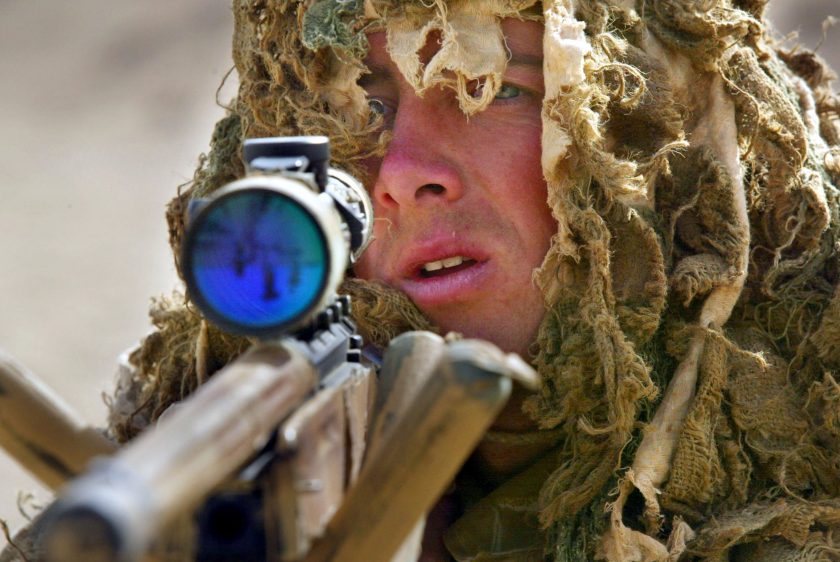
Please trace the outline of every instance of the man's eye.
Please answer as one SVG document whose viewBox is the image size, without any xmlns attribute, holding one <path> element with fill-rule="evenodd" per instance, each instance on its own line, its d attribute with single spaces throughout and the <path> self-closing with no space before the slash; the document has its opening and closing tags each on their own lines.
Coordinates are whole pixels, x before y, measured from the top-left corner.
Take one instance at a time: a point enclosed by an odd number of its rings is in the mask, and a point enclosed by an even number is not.
<svg viewBox="0 0 840 562">
<path fill-rule="evenodd" d="M 368 103 L 372 113 L 375 115 L 382 115 L 383 117 L 387 115 L 389 109 L 385 103 L 381 100 L 376 98 L 369 98 Z"/>
<path fill-rule="evenodd" d="M 495 97 L 495 99 L 499 100 L 503 100 L 512 99 L 518 97 L 523 91 L 519 88 L 510 84 L 504 83 L 501 87 Z"/>
</svg>

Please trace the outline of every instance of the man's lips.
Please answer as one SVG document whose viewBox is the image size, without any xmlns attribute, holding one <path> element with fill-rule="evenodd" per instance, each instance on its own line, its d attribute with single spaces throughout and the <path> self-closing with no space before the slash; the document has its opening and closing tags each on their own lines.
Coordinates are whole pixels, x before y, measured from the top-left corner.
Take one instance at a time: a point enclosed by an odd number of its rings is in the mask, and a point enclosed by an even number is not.
<svg viewBox="0 0 840 562">
<path fill-rule="evenodd" d="M 427 311 L 432 308 L 466 301 L 486 291 L 491 279 L 493 265 L 491 261 L 475 262 L 467 267 L 455 268 L 450 272 L 427 277 L 418 277 L 403 280 L 400 287 L 420 308 Z"/>
<path fill-rule="evenodd" d="M 450 236 L 445 238 L 431 239 L 413 244 L 408 248 L 400 252 L 402 257 L 398 262 L 396 270 L 400 279 L 405 280 L 418 280 L 424 278 L 423 272 L 424 266 L 438 262 L 443 262 L 455 257 L 462 257 L 464 262 L 473 262 L 480 264 L 489 260 L 489 252 L 485 251 L 480 245 L 462 240 Z M 437 271 L 434 273 L 444 273 L 444 271 Z"/>
<path fill-rule="evenodd" d="M 454 241 L 450 239 L 442 241 L 432 241 L 416 244 L 405 253 L 405 257 L 397 268 L 400 273 L 399 285 L 421 308 L 441 305 L 460 301 L 481 290 L 487 281 L 492 270 L 492 263 L 488 252 L 476 244 L 472 244 L 461 240 Z M 463 262 L 455 266 L 445 267 L 431 271 L 423 268 L 428 265 L 449 260 L 455 257 L 463 257 Z"/>
</svg>

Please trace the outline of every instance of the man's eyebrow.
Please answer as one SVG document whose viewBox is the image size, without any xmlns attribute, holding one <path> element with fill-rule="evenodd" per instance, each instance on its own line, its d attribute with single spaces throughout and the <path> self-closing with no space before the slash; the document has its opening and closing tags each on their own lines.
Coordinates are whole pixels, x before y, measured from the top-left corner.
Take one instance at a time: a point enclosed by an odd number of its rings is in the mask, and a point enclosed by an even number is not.
<svg viewBox="0 0 840 562">
<path fill-rule="evenodd" d="M 387 65 L 383 65 L 372 62 L 368 63 L 365 63 L 369 72 L 362 74 L 358 81 L 359 85 L 363 86 L 374 84 L 382 81 L 386 81 L 392 78 L 392 71 Z"/>
</svg>

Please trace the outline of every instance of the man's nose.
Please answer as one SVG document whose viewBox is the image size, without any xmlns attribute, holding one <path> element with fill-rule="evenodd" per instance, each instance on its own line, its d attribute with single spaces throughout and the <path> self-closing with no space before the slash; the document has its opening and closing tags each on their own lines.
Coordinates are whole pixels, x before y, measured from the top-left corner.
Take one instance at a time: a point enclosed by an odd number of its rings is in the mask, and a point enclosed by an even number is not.
<svg viewBox="0 0 840 562">
<path fill-rule="evenodd" d="M 458 153 L 452 139 L 459 139 L 459 131 L 465 118 L 457 109 L 453 112 L 444 106 L 445 102 L 433 94 L 419 99 L 413 92 L 403 96 L 393 121 L 392 136 L 385 155 L 381 162 L 373 192 L 375 201 L 386 208 L 408 208 L 412 206 L 456 201 L 464 195 L 464 186 L 458 163 Z"/>
</svg>

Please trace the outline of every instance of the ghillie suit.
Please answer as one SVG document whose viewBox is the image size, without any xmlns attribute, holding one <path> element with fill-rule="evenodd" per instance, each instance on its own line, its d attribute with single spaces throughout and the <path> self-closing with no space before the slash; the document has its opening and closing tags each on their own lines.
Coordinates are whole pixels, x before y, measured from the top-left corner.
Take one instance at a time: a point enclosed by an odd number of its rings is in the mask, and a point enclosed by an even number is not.
<svg viewBox="0 0 840 562">
<path fill-rule="evenodd" d="M 557 232 L 534 280 L 546 296 L 547 312 L 530 359 L 544 378 L 544 389 L 525 408 L 558 445 L 549 456 L 488 500 L 497 520 L 516 530 L 501 545 L 480 510 L 468 511 L 447 539 L 458 558 L 544 555 L 551 560 L 819 560 L 840 558 L 840 449 L 840 295 L 837 244 L 840 231 L 840 99 L 829 90 L 830 71 L 806 50 L 781 51 L 769 38 L 762 18 L 765 0 L 344 0 L 235 0 L 234 57 L 240 88 L 190 186 L 173 201 L 168 214 L 173 249 L 178 253 L 188 199 L 207 194 L 244 173 L 240 149 L 242 138 L 302 134 L 328 135 L 336 164 L 362 177 L 361 159 L 385 152 L 388 142 L 356 81 L 365 70 L 366 32 L 385 28 L 391 57 L 418 92 L 434 86 L 452 87 L 465 114 L 482 111 L 500 88 L 507 55 L 499 25 L 501 16 L 544 20 L 545 85 L 542 164 Z M 114 404 L 112 423 L 116 437 L 125 441 L 249 345 L 206 324 L 189 305 L 161 303 L 152 311 L 157 330 L 132 357 L 139 375 Z M 354 297 L 364 336 L 383 347 L 398 332 L 432 327 L 405 296 L 387 288 L 351 278 L 343 288 Z M 440 32 L 441 49 L 424 65 L 416 55 L 432 30 Z M 540 528 L 529 531 L 514 519 L 538 512 Z M 469 83 L 481 81 L 478 97 Z"/>
</svg>

